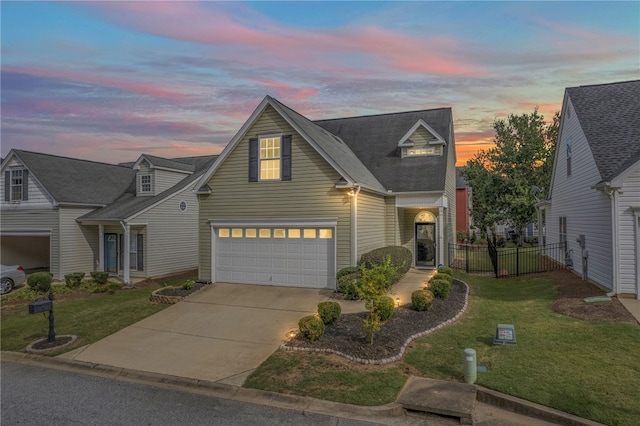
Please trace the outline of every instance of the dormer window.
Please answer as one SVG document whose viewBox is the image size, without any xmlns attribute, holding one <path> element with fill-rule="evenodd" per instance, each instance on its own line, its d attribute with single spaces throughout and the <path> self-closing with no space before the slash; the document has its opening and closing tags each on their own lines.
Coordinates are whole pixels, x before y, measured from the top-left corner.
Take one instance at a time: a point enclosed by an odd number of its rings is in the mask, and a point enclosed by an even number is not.
<svg viewBox="0 0 640 426">
<path fill-rule="evenodd" d="M 436 148 L 407 148 L 406 151 L 406 156 L 417 156 L 434 155 L 438 154 Z"/>
<path fill-rule="evenodd" d="M 140 175 L 140 192 L 144 194 L 151 194 L 153 191 L 153 186 L 152 177 L 149 173 L 144 175 Z"/>
</svg>

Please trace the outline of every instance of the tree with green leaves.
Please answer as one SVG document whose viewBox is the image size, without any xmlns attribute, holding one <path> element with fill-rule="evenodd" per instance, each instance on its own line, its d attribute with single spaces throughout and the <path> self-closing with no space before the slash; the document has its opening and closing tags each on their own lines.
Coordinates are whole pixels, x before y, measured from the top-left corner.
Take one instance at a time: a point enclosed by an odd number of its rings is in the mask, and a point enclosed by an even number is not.
<svg viewBox="0 0 640 426">
<path fill-rule="evenodd" d="M 551 123 L 547 123 L 536 107 L 532 114 L 509 115 L 507 120 L 500 119 L 493 122 L 495 133 L 494 142 L 495 146 L 489 149 L 480 151 L 468 161 L 462 174 L 472 189 L 472 203 L 471 214 L 475 226 L 485 231 L 500 223 L 504 223 L 519 231 L 523 236 L 525 227 L 536 220 L 536 202 L 547 195 L 550 185 L 555 145 L 558 134 L 560 114 L 556 111 Z"/>
</svg>

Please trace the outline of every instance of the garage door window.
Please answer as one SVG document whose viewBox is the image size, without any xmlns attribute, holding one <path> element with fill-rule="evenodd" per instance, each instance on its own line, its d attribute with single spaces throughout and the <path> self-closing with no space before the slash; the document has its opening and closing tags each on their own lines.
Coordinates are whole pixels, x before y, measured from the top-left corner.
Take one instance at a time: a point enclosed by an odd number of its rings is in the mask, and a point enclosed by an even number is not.
<svg viewBox="0 0 640 426">
<path fill-rule="evenodd" d="M 286 232 L 286 230 L 285 229 L 277 228 L 275 229 L 274 230 L 274 238 L 285 238 Z"/>
<path fill-rule="evenodd" d="M 243 229 L 241 228 L 233 228 L 232 231 L 232 237 L 235 238 L 242 238 L 243 234 Z"/>
<path fill-rule="evenodd" d="M 300 238 L 301 234 L 300 233 L 300 229 L 294 228 L 290 228 L 292 229 L 288 229 L 288 237 L 291 238 Z"/>
<path fill-rule="evenodd" d="M 219 237 L 222 238 L 227 238 L 230 236 L 229 229 L 227 228 L 220 228 L 218 232 Z"/>
<path fill-rule="evenodd" d="M 332 229 L 320 229 L 319 232 L 319 238 L 322 239 L 328 239 L 332 238 Z"/>
<path fill-rule="evenodd" d="M 304 234 L 303 234 L 305 239 L 315 239 L 316 237 L 316 229 L 304 229 Z"/>
<path fill-rule="evenodd" d="M 257 232 L 255 228 L 249 228 L 245 229 L 245 237 L 248 238 L 256 238 L 257 234 Z"/>
<path fill-rule="evenodd" d="M 262 238 L 270 238 L 271 236 L 271 230 L 269 229 L 261 228 L 259 232 L 259 237 Z"/>
</svg>

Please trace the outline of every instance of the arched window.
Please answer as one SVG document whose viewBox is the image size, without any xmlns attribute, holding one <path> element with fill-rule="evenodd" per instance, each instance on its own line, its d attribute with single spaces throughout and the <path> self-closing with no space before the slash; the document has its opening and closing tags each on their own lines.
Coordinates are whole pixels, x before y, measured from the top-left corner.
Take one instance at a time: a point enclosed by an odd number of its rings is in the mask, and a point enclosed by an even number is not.
<svg viewBox="0 0 640 426">
<path fill-rule="evenodd" d="M 434 223 L 436 222 L 436 218 L 434 214 L 428 211 L 421 211 L 416 215 L 415 219 L 415 223 Z"/>
</svg>

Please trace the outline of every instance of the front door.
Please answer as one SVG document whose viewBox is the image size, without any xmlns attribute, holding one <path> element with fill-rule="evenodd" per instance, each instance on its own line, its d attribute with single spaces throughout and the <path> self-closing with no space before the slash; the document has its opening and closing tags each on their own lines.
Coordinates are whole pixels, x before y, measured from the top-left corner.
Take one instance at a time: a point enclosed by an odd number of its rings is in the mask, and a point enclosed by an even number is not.
<svg viewBox="0 0 640 426">
<path fill-rule="evenodd" d="M 436 246 L 435 242 L 436 228 L 435 223 L 415 223 L 415 238 L 416 242 L 415 253 L 415 261 L 416 267 L 436 267 Z"/>
<path fill-rule="evenodd" d="M 117 246 L 118 248 L 117 239 L 117 233 L 104 233 L 104 242 L 105 246 L 104 253 L 105 258 L 104 261 L 104 270 L 108 272 L 112 272 L 117 273 Z"/>
</svg>

